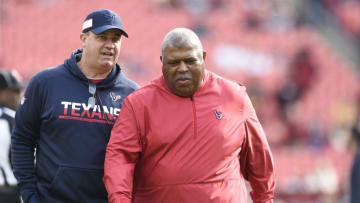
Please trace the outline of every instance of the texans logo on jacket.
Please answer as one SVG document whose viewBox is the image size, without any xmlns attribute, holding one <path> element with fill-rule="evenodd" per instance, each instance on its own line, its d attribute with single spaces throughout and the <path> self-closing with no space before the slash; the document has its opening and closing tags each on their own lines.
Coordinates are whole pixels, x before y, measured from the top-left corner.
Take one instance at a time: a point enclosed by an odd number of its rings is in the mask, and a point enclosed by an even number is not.
<svg viewBox="0 0 360 203">
<path fill-rule="evenodd" d="M 109 93 L 111 98 L 113 99 L 111 100 L 115 102 L 121 99 L 122 98 L 121 95 L 116 95 L 112 92 Z"/>
<path fill-rule="evenodd" d="M 66 101 L 62 101 L 61 104 L 62 104 L 64 108 L 63 115 L 59 115 L 60 120 L 61 119 L 66 119 L 79 120 L 87 122 L 92 122 L 103 123 L 114 124 L 118 116 L 119 116 L 120 108 L 109 107 L 104 105 L 103 106 L 97 105 L 95 105 L 93 109 L 90 104 L 82 103 L 70 102 Z"/>
</svg>

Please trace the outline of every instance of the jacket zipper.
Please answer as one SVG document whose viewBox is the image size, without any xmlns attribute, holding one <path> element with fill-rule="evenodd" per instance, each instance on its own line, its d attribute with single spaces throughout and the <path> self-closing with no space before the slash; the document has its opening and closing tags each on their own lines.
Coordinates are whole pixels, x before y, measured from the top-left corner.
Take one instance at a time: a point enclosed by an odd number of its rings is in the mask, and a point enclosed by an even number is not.
<svg viewBox="0 0 360 203">
<path fill-rule="evenodd" d="M 193 96 L 190 96 L 190 99 L 192 103 L 193 114 L 194 128 L 194 139 L 198 138 L 197 137 L 197 122 L 196 109 L 195 102 Z"/>
</svg>

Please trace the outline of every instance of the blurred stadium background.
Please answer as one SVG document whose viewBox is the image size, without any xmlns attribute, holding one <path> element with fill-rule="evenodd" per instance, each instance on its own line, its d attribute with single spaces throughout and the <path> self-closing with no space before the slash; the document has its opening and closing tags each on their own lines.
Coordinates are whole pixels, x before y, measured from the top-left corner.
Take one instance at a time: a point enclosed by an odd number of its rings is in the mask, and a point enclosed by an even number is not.
<svg viewBox="0 0 360 203">
<path fill-rule="evenodd" d="M 189 27 L 198 33 L 208 54 L 206 63 L 208 69 L 247 86 L 248 91 L 257 110 L 258 115 L 264 127 L 274 154 L 277 184 L 276 203 L 288 202 L 293 203 L 334 203 L 348 202 L 350 173 L 354 153 L 350 144 L 351 129 L 356 123 L 360 104 L 359 83 L 360 57 L 360 0 L 354 0 L 113 0 L 0 0 L 0 67 L 6 69 L 16 69 L 27 82 L 36 73 L 46 68 L 55 66 L 63 62 L 74 49 L 81 47 L 79 36 L 84 18 L 92 10 L 104 8 L 112 9 L 121 15 L 130 38 L 123 40 L 120 61 L 127 75 L 142 85 L 161 73 L 161 64 L 159 58 L 162 39 L 169 30 L 178 27 Z"/>
</svg>

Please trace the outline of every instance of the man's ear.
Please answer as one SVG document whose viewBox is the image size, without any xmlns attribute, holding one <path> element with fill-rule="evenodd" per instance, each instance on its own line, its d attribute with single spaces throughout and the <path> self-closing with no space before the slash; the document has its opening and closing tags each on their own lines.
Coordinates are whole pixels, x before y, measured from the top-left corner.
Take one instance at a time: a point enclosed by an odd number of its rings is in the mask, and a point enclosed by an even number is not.
<svg viewBox="0 0 360 203">
<path fill-rule="evenodd" d="M 205 61 L 207 52 L 205 51 L 203 51 L 203 61 Z"/>
</svg>

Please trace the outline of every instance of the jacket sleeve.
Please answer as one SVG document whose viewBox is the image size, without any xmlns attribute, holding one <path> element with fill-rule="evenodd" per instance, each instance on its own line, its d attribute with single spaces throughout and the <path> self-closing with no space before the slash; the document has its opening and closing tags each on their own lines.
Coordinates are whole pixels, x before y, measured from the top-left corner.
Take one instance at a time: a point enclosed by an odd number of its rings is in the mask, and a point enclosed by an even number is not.
<svg viewBox="0 0 360 203">
<path fill-rule="evenodd" d="M 40 116 L 41 108 L 41 86 L 37 80 L 33 79 L 28 86 L 16 113 L 15 120 L 15 124 L 11 140 L 11 157 L 14 174 L 18 182 L 21 196 L 25 203 L 29 202 L 31 203 L 38 202 L 38 196 L 36 186 L 37 179 L 35 173 L 35 160 L 34 153 L 37 139 L 40 133 L 40 126 L 41 120 Z"/>
<path fill-rule="evenodd" d="M 137 124 L 133 110 L 127 98 L 123 104 L 118 120 L 112 130 L 110 140 L 107 146 L 106 153 L 104 171 L 104 176 L 103 180 L 107 190 L 108 191 L 109 203 L 131 203 L 132 195 L 134 172 L 135 166 L 139 158 L 142 148 L 140 141 Z"/>
<path fill-rule="evenodd" d="M 245 137 L 240 154 L 240 160 L 241 172 L 246 180 L 248 180 L 252 188 L 251 196 L 254 203 L 271 203 L 273 202 L 275 186 L 274 175 L 274 171 L 273 158 L 267 141 L 266 136 L 260 123 L 257 117 L 254 109 L 252 105 L 249 97 L 245 94 L 244 110 L 247 118 L 244 123 L 245 127 Z"/>
</svg>

